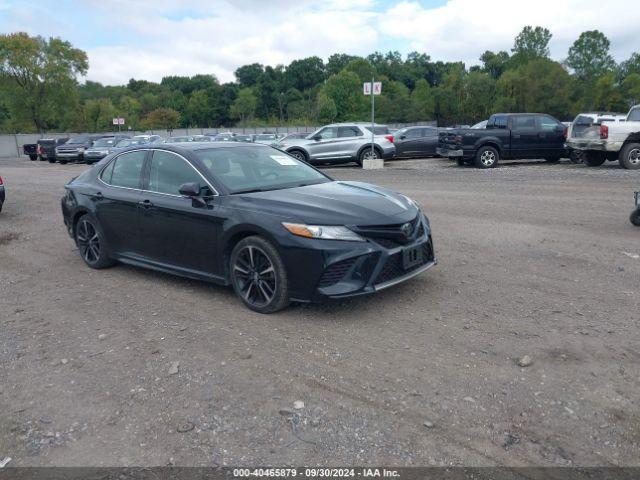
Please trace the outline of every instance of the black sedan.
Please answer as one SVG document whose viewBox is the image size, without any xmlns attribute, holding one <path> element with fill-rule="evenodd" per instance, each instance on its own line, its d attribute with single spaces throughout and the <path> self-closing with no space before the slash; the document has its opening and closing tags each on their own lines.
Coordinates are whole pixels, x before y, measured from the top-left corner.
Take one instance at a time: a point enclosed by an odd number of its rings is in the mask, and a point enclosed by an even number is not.
<svg viewBox="0 0 640 480">
<path fill-rule="evenodd" d="M 401 129 L 394 133 L 395 157 L 416 157 L 435 156 L 438 143 L 438 131 L 437 127 L 419 126 L 409 127 Z"/>
<path fill-rule="evenodd" d="M 64 221 L 86 264 L 93 268 L 105 268 L 117 261 L 231 286 L 249 308 L 262 313 L 270 313 L 285 307 L 291 301 L 309 302 L 371 293 L 409 279 L 435 265 L 435 259 L 429 222 L 417 204 L 403 195 L 367 183 L 335 181 L 307 164 L 268 146 L 227 142 L 206 144 L 198 143 L 147 145 L 112 154 L 67 184 L 62 206 Z"/>
<path fill-rule="evenodd" d="M 5 199 L 5 189 L 3 180 L 1 176 L 0 177 L 0 211 L 1 213 L 2 209 Z"/>
</svg>

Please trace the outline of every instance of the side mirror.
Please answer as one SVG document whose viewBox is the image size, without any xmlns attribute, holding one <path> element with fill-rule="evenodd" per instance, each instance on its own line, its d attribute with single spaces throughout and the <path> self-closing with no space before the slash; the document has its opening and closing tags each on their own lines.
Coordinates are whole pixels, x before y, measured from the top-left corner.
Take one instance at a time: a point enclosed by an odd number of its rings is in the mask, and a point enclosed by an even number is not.
<svg viewBox="0 0 640 480">
<path fill-rule="evenodd" d="M 311 137 L 313 140 L 318 141 L 322 139 L 321 135 L 317 134 L 319 135 L 313 135 L 315 136 Z"/>
<path fill-rule="evenodd" d="M 406 135 L 401 135 L 399 138 L 402 140 L 406 139 Z"/>
<path fill-rule="evenodd" d="M 192 206 L 198 208 L 203 208 L 207 206 L 207 203 L 204 198 L 201 197 L 201 190 L 199 182 L 189 182 L 181 185 L 179 189 L 179 193 L 185 197 L 192 199 Z"/>
<path fill-rule="evenodd" d="M 200 197 L 200 187 L 199 183 L 195 182 L 188 182 L 190 183 L 185 183 L 180 186 L 179 191 L 180 194 L 186 197 Z"/>
</svg>

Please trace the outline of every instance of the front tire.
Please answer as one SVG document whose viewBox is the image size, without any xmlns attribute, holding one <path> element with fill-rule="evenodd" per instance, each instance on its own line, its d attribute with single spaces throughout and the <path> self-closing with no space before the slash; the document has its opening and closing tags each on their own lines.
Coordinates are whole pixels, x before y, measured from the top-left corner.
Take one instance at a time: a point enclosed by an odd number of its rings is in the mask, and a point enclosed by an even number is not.
<svg viewBox="0 0 640 480">
<path fill-rule="evenodd" d="M 494 168 L 498 164 L 499 160 L 499 153 L 494 147 L 488 146 L 483 146 L 477 151 L 474 163 L 475 163 L 476 167 L 484 169 L 490 168 Z"/>
<path fill-rule="evenodd" d="M 640 143 L 629 143 L 623 147 L 620 153 L 619 160 L 620 165 L 624 168 L 633 170 L 640 169 Z"/>
<path fill-rule="evenodd" d="M 638 208 L 637 208 L 631 213 L 630 218 L 630 222 L 634 225 L 640 227 L 640 207 Z"/>
<path fill-rule="evenodd" d="M 284 308 L 290 303 L 288 288 L 288 279 L 286 269 L 276 248 L 267 240 L 259 236 L 250 236 L 240 241 L 233 249 L 230 259 L 230 272 L 231 282 L 235 292 L 248 308 L 259 313 L 267 314 L 275 312 Z"/>
<path fill-rule="evenodd" d="M 555 163 L 559 162 L 561 157 L 547 157 L 545 158 L 546 162 L 551 163 Z"/>
<path fill-rule="evenodd" d="M 598 152 L 590 151 L 583 151 L 582 156 L 582 160 L 584 164 L 590 167 L 596 167 L 601 165 L 606 161 L 605 155 Z"/>
<path fill-rule="evenodd" d="M 307 161 L 307 157 L 305 153 L 301 150 L 295 149 L 288 152 L 287 153 L 298 160 L 306 162 Z"/>
<path fill-rule="evenodd" d="M 77 247 L 85 263 L 90 267 L 96 269 L 101 269 L 109 267 L 115 263 L 108 255 L 108 248 L 105 236 L 97 221 L 93 219 L 89 214 L 84 214 L 78 221 L 76 225 L 74 235 Z"/>
<path fill-rule="evenodd" d="M 29 155 L 30 160 L 32 161 L 36 161 L 38 157 L 37 155 Z"/>
</svg>

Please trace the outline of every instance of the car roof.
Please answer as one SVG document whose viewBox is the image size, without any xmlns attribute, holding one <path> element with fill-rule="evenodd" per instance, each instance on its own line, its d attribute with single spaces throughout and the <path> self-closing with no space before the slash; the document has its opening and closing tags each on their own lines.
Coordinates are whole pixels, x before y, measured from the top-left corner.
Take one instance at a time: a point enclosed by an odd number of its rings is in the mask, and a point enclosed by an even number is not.
<svg viewBox="0 0 640 480">
<path fill-rule="evenodd" d="M 335 123 L 327 125 L 324 126 L 326 127 L 330 127 L 349 126 L 354 126 L 352 125 L 367 127 L 367 126 L 371 126 L 371 122 L 342 122 L 340 123 Z M 387 125 L 385 124 L 374 123 L 375 128 L 376 127 L 387 127 Z"/>
<path fill-rule="evenodd" d="M 163 149 L 175 151 L 176 153 L 180 153 L 183 151 L 193 151 L 210 149 L 215 148 L 272 148 L 267 145 L 230 142 L 186 142 L 178 144 L 147 144 L 136 147 L 139 149 Z"/>
</svg>

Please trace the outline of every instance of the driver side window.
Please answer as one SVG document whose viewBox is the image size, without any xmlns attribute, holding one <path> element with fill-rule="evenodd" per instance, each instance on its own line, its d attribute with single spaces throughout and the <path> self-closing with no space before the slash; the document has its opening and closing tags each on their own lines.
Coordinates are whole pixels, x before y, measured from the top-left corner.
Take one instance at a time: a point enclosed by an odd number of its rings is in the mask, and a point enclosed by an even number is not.
<svg viewBox="0 0 640 480">
<path fill-rule="evenodd" d="M 205 186 L 204 180 L 192 166 L 183 158 L 173 153 L 167 151 L 155 150 L 151 161 L 149 173 L 149 184 L 147 190 L 158 193 L 176 195 L 180 195 L 179 191 L 181 184 L 194 182 L 200 184 L 201 188 Z"/>
</svg>

